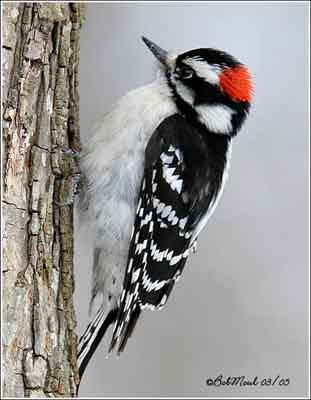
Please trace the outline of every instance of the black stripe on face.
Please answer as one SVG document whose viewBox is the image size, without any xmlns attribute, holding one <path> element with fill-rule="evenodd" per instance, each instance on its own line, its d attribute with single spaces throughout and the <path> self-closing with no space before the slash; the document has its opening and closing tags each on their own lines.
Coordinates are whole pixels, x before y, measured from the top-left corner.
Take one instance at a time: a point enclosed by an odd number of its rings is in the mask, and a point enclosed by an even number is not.
<svg viewBox="0 0 311 400">
<path fill-rule="evenodd" d="M 188 121 L 194 125 L 208 130 L 206 126 L 200 121 L 200 117 L 196 110 L 196 106 L 211 106 L 222 105 L 228 107 L 233 111 L 231 123 L 232 127 L 232 131 L 223 133 L 233 137 L 241 127 L 248 113 L 250 106 L 250 102 L 239 102 L 235 101 L 222 91 L 217 83 L 214 84 L 197 75 L 193 68 L 192 78 L 179 80 L 174 71 L 167 71 L 167 78 L 168 84 L 172 91 L 179 112 L 186 117 Z M 222 68 L 232 68 L 242 64 L 228 53 L 216 49 L 202 48 L 189 51 L 178 56 L 176 60 L 176 69 L 181 69 L 186 66 L 188 68 L 188 64 L 183 63 L 188 59 L 195 59 L 210 64 L 211 66 L 216 65 Z M 194 100 L 190 103 L 180 94 L 176 88 L 176 80 L 193 94 Z M 174 79 L 172 76 L 174 73 Z"/>
</svg>

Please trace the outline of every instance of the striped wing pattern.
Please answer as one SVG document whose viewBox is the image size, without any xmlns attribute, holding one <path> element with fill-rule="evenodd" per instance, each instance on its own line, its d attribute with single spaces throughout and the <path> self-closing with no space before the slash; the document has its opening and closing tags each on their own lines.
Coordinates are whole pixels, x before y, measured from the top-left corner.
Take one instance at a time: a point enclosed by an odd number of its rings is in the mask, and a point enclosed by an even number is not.
<svg viewBox="0 0 311 400">
<path fill-rule="evenodd" d="M 131 241 L 129 252 L 128 262 L 118 318 L 115 327 L 111 344 L 110 351 L 118 342 L 118 352 L 122 351 L 137 321 L 141 310 L 146 309 L 154 309 L 163 307 L 175 282 L 181 273 L 189 252 L 189 244 L 191 233 L 187 231 L 187 192 L 183 190 L 183 171 L 185 167 L 181 150 L 169 144 L 163 150 L 156 162 L 145 168 Z"/>
</svg>

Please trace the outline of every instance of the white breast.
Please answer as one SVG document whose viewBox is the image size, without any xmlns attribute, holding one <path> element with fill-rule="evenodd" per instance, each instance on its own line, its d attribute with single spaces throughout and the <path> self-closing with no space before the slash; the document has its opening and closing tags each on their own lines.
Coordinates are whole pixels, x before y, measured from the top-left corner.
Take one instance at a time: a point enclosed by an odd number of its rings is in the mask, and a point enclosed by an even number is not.
<svg viewBox="0 0 311 400">
<path fill-rule="evenodd" d="M 131 202 L 136 198 L 143 170 L 144 153 L 146 145 L 157 126 L 167 117 L 176 112 L 176 107 L 170 96 L 170 92 L 163 78 L 153 83 L 132 91 L 125 95 L 111 112 L 107 114 L 97 127 L 95 133 L 83 147 L 82 167 L 88 179 L 92 206 L 97 217 L 105 213 L 107 202 L 113 198 Z"/>
<path fill-rule="evenodd" d="M 106 260 L 110 258 L 112 264 L 118 264 L 121 269 L 125 268 L 129 242 L 134 220 L 136 203 L 144 167 L 144 154 L 146 146 L 151 136 L 157 127 L 164 119 L 177 112 L 165 79 L 163 77 L 150 84 L 132 91 L 124 96 L 110 113 L 106 114 L 102 121 L 98 125 L 93 136 L 84 144 L 81 165 L 82 172 L 86 177 L 89 185 L 86 197 L 89 204 L 89 213 L 95 223 L 97 233 L 95 247 L 103 249 Z M 97 280 L 105 279 L 104 275 L 110 272 L 106 270 L 103 276 L 97 272 L 97 277 L 92 277 Z M 113 268 L 106 265 L 106 269 Z"/>
</svg>

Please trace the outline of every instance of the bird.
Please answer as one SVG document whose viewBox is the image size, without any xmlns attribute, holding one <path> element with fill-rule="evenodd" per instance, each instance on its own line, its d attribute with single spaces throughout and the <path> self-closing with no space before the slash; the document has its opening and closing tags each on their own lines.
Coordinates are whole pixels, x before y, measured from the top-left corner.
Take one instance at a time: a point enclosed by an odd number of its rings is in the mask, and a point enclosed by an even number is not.
<svg viewBox="0 0 311 400">
<path fill-rule="evenodd" d="M 81 202 L 95 231 L 90 309 L 92 313 L 95 299 L 99 302 L 95 315 L 80 338 L 78 349 L 78 362 L 80 379 L 102 338 L 110 325 L 114 324 L 108 352 L 115 350 L 118 355 L 122 353 L 143 311 L 162 309 L 166 304 L 174 286 L 181 276 L 189 255 L 196 247 L 198 237 L 218 205 L 227 179 L 231 156 L 232 142 L 244 123 L 249 112 L 254 91 L 252 77 L 247 67 L 227 52 L 213 48 L 197 48 L 180 54 L 165 50 L 144 36 L 142 40 L 157 59 L 159 71 L 155 81 L 126 93 L 97 125 L 94 133 L 83 146 L 81 158 L 81 170 L 85 183 Z"/>
</svg>

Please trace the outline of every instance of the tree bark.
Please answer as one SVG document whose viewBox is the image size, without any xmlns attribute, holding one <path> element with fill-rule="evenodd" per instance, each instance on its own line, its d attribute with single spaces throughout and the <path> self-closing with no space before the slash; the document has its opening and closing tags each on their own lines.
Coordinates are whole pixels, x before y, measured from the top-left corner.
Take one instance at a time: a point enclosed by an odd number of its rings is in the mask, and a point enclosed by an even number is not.
<svg viewBox="0 0 311 400">
<path fill-rule="evenodd" d="M 11 3 L 3 4 L 2 35 L 2 78 L 3 158 L 2 162 L 3 236 L 3 281 L 2 302 L 3 332 L 2 389 L 4 397 L 45 397 L 74 396 L 79 379 L 76 361 L 77 337 L 75 333 L 76 322 L 73 301 L 73 206 L 71 201 L 78 170 L 73 151 L 79 151 L 79 94 L 78 90 L 79 38 L 81 24 L 84 17 L 84 6 L 80 3 Z"/>
</svg>

